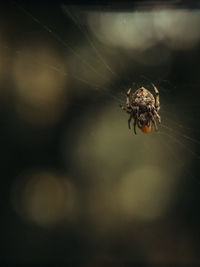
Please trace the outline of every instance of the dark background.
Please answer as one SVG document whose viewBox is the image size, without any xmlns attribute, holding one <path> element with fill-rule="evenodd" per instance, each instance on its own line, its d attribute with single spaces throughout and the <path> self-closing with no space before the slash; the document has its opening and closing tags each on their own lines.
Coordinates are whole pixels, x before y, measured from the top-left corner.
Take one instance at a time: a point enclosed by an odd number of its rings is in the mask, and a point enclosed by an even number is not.
<svg viewBox="0 0 200 267">
<path fill-rule="evenodd" d="M 1 169 L 0 174 L 1 180 L 0 263 L 5 264 L 31 264 L 48 263 L 82 266 L 131 266 L 139 263 L 145 266 L 151 264 L 178 264 L 182 265 L 199 264 L 200 237 L 199 224 L 200 183 L 199 178 L 199 96 L 200 75 L 199 70 L 200 51 L 199 38 L 192 46 L 185 46 L 180 36 L 178 46 L 171 46 L 166 38 L 145 49 L 107 45 L 96 38 L 92 32 L 86 19 L 86 12 L 97 12 L 126 13 L 144 10 L 149 12 L 166 6 L 166 2 L 136 2 L 123 4 L 114 2 L 77 4 L 73 7 L 63 2 L 37 3 L 11 2 L 0 5 L 0 81 Z M 128 117 L 119 108 L 120 103 L 125 104 L 125 93 L 130 86 L 137 88 L 142 85 L 152 91 L 151 81 L 160 89 L 162 122 L 167 128 L 160 127 L 160 134 L 153 132 L 147 137 L 139 133 L 136 138 L 127 128 Z M 198 6 L 194 1 L 188 5 L 181 3 L 169 5 L 172 10 L 198 11 Z M 138 178 L 138 185 L 128 181 L 124 186 L 123 179 L 127 173 L 137 170 L 143 176 Z M 200 24 L 190 23 L 189 19 L 183 40 Z M 159 188 L 151 191 L 151 178 L 153 182 L 158 170 Z M 68 7 L 75 20 L 66 15 L 63 9 L 63 4 Z M 117 75 L 113 75 L 102 61 L 101 55 Z M 170 55 L 169 59 L 159 61 L 163 51 Z M 149 207 L 146 198 L 156 203 Z M 137 201 L 141 203 L 136 210 L 133 206 Z M 144 197 L 134 197 L 137 191 Z M 145 188 L 145 181 L 149 181 L 149 188 Z"/>
</svg>

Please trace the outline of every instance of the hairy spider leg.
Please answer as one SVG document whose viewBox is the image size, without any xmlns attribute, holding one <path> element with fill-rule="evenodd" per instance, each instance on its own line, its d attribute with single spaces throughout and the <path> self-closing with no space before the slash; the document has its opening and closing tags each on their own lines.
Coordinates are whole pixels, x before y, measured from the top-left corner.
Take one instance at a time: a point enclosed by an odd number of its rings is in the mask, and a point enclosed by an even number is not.
<svg viewBox="0 0 200 267">
<path fill-rule="evenodd" d="M 140 129 L 138 122 L 138 115 L 139 107 L 137 106 L 138 107 L 134 107 L 134 133 L 137 134 L 136 131 L 136 124 Z"/>
<path fill-rule="evenodd" d="M 124 107 L 124 106 L 120 104 L 120 108 L 125 111 L 129 114 L 131 113 L 131 107 Z"/>
<path fill-rule="evenodd" d="M 159 115 L 156 110 L 155 108 L 154 113 L 155 115 L 158 120 L 159 123 L 161 123 L 161 119 Z"/>
<path fill-rule="evenodd" d="M 126 108 L 122 105 L 119 106 L 123 109 L 121 110 L 125 110 L 129 115 L 131 112 L 130 99 L 130 95 L 131 89 L 130 87 L 127 92 L 126 104 Z"/>
<path fill-rule="evenodd" d="M 131 129 L 131 127 L 130 123 L 133 117 L 133 113 L 131 112 L 128 122 L 128 128 Z"/>
<path fill-rule="evenodd" d="M 155 85 L 152 83 L 152 85 L 154 89 L 156 96 L 155 101 L 155 105 L 156 111 L 159 111 L 160 107 L 159 96 L 159 92 Z"/>
<path fill-rule="evenodd" d="M 156 122 L 153 116 L 152 116 L 151 120 L 156 131 L 158 130 Z"/>
<path fill-rule="evenodd" d="M 130 87 L 127 92 L 126 104 L 127 108 L 130 108 L 130 94 L 132 89 Z"/>
<path fill-rule="evenodd" d="M 123 109 L 121 110 L 125 110 L 129 115 L 130 113 L 130 116 L 128 122 L 128 128 L 131 129 L 131 124 L 130 126 L 131 121 L 133 118 L 133 112 L 131 112 L 130 99 L 131 88 L 129 88 L 127 92 L 126 104 L 126 108 L 121 105 L 119 106 Z"/>
<path fill-rule="evenodd" d="M 138 125 L 138 119 L 136 117 L 134 120 L 134 133 L 137 134 L 136 131 L 136 125 Z"/>
</svg>

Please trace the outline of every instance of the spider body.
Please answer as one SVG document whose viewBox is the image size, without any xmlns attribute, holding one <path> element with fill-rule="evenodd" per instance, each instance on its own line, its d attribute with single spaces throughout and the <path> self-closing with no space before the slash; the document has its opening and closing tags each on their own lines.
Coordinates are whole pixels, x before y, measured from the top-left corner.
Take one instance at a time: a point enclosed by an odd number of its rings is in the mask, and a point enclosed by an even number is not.
<svg viewBox="0 0 200 267">
<path fill-rule="evenodd" d="M 157 131 L 157 129 L 156 118 L 160 124 L 161 120 L 160 117 L 158 113 L 158 112 L 160 108 L 159 97 L 159 92 L 157 88 L 152 83 L 155 93 L 156 97 L 154 98 L 153 94 L 149 91 L 143 87 L 142 87 L 138 89 L 132 94 L 131 93 L 132 88 L 129 88 L 127 92 L 126 105 L 126 107 L 121 106 L 121 108 L 127 112 L 130 116 L 128 122 L 128 126 L 130 130 L 131 128 L 130 124 L 132 119 L 133 119 L 134 131 L 136 135 L 136 125 L 143 132 L 148 134 L 151 130 L 151 126 L 152 124 Z"/>
</svg>

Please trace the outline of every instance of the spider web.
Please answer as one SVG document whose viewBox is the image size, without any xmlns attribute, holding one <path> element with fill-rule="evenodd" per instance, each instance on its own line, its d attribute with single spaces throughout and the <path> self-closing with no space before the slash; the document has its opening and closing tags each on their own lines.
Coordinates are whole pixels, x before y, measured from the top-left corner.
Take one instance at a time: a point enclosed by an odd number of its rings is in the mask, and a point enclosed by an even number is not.
<svg viewBox="0 0 200 267">
<path fill-rule="evenodd" d="M 187 78 L 187 73 L 184 78 L 178 68 L 181 64 L 181 53 L 187 58 L 193 53 L 198 54 L 197 45 L 192 48 L 185 48 L 186 52 L 164 47 L 156 43 L 142 50 L 139 46 L 134 47 L 115 45 L 108 45 L 101 40 L 101 31 L 98 37 L 94 30 L 98 20 L 91 25 L 95 15 L 104 16 L 109 21 L 109 8 L 96 7 L 57 5 L 55 10 L 24 5 L 15 2 L 11 2 L 12 9 L 20 16 L 22 22 L 28 22 L 28 30 L 34 33 L 37 40 L 37 30 L 40 37 L 45 33 L 44 39 L 48 40 L 56 50 L 61 50 L 61 55 L 64 59 L 63 66 L 42 62 L 32 59 L 33 68 L 42 67 L 69 79 L 70 86 L 67 86 L 67 97 L 68 109 L 66 113 L 67 119 L 63 119 L 64 128 L 60 142 L 61 166 L 65 169 L 82 184 L 86 184 L 88 188 L 89 198 L 96 197 L 92 194 L 93 189 L 104 201 L 108 200 L 107 191 L 114 187 L 119 196 L 121 192 L 117 184 L 124 188 L 137 185 L 138 181 L 134 184 L 127 177 L 141 174 L 145 169 L 154 174 L 154 168 L 163 178 L 155 185 L 161 188 L 159 197 L 167 205 L 160 210 L 150 206 L 150 213 L 141 213 L 135 208 L 135 216 L 142 220 L 148 220 L 157 216 L 162 216 L 162 209 L 167 213 L 169 205 L 167 199 L 171 199 L 169 203 L 182 202 L 189 185 L 193 191 L 200 182 L 198 175 L 200 155 L 199 123 L 198 80 L 193 81 L 193 76 Z M 129 131 L 127 124 L 128 116 L 119 108 L 120 104 L 124 105 L 126 100 L 126 93 L 129 87 L 136 89 L 143 86 L 152 92 L 151 82 L 155 84 L 160 92 L 161 109 L 160 113 L 162 122 L 158 132 L 153 132 L 147 136 L 137 130 L 138 134 L 134 136 L 133 129 Z M 101 224 L 110 225 L 118 218 L 116 214 L 108 217 L 109 209 L 105 221 L 101 218 L 101 210 L 91 216 L 95 225 Z M 23 59 L 26 49 L 19 49 L 11 48 L 13 55 Z M 166 57 L 166 63 L 164 60 L 154 64 L 153 57 L 159 58 L 156 49 Z M 181 70 L 193 69 L 192 60 L 186 59 L 184 63 L 189 65 Z M 129 213 L 129 207 L 123 204 L 124 197 L 122 193 L 121 207 L 122 211 Z M 126 11 L 121 18 L 121 23 L 127 23 L 126 19 Z M 9 44 L 2 44 L 3 49 L 11 51 Z M 176 61 L 176 56 L 179 63 L 168 64 L 168 60 Z M 92 212 L 94 207 L 90 206 L 88 213 Z M 142 181 L 147 182 L 148 173 Z M 81 173 L 84 173 L 84 179 L 80 179 Z M 114 205 L 111 200 L 111 211 Z M 170 50 L 171 58 L 167 57 Z M 161 197 L 162 191 L 166 198 Z M 175 77 L 177 72 L 180 77 Z M 131 16 L 129 11 L 127 16 Z M 155 194 L 159 192 L 155 190 Z"/>
<path fill-rule="evenodd" d="M 35 27 L 45 32 L 56 41 L 60 44 L 62 48 L 72 55 L 72 72 L 61 72 L 59 68 L 53 65 L 44 64 L 46 68 L 49 68 L 56 72 L 60 72 L 65 76 L 70 76 L 78 82 L 78 86 L 90 86 L 88 93 L 94 95 L 94 99 L 90 99 L 91 103 L 99 101 L 99 98 L 102 98 L 103 103 L 114 101 L 115 105 L 124 104 L 126 91 L 130 86 L 137 88 L 141 86 L 151 90 L 150 82 L 154 82 L 160 91 L 161 105 L 161 112 L 163 122 L 158 133 L 158 138 L 167 148 L 169 155 L 171 155 L 171 149 L 169 146 L 177 145 L 184 151 L 192 156 L 195 160 L 199 159 L 198 148 L 200 141 L 197 134 L 198 130 L 196 125 L 199 116 L 198 111 L 199 103 L 195 103 L 186 96 L 188 104 L 180 103 L 183 100 L 181 95 L 184 85 L 175 87 L 175 85 L 164 78 L 157 78 L 157 74 L 153 73 L 145 68 L 141 71 L 136 70 L 132 71 L 126 65 L 127 56 L 130 52 L 123 56 L 123 50 L 116 48 L 113 54 L 121 53 L 118 64 L 122 62 L 122 68 L 116 68 L 112 61 L 113 59 L 108 56 L 109 51 L 103 50 L 103 47 L 91 32 L 88 25 L 87 16 L 90 12 L 102 14 L 103 13 L 100 7 L 96 7 L 92 11 L 87 7 L 76 7 L 63 5 L 58 7 L 62 15 L 66 16 L 66 23 L 69 18 L 72 22 L 72 30 L 76 31 L 81 39 L 82 45 L 88 47 L 86 53 L 91 53 L 92 57 L 85 56 L 80 47 L 73 44 L 73 40 L 67 40 L 58 33 L 58 29 L 50 20 L 51 25 L 45 22 L 43 14 L 37 15 L 38 9 L 33 13 L 16 2 L 10 4 L 19 11 L 19 14 L 26 16 L 33 23 Z M 76 74 L 77 70 L 77 65 L 81 67 L 79 72 L 85 69 L 93 75 L 91 79 L 86 77 L 82 77 Z M 79 107 L 79 109 L 88 107 L 84 104 L 74 99 L 70 105 Z M 195 91 L 197 84 L 187 84 L 191 91 Z M 21 56 L 24 52 L 18 49 L 16 53 Z M 189 167 L 187 171 L 191 177 L 192 172 Z M 98 65 L 101 65 L 101 71 L 98 70 Z M 75 71 L 73 68 L 73 60 L 75 63 Z M 103 81 L 102 85 L 98 85 L 102 79 Z M 176 160 L 178 156 L 174 155 L 172 156 Z M 104 78 L 108 75 L 108 81 Z M 178 112 L 179 117 L 175 118 Z M 122 127 L 126 127 L 124 122 Z M 92 62 L 91 57 L 95 58 Z M 185 110 L 180 112 L 183 108 Z"/>
<path fill-rule="evenodd" d="M 73 55 L 76 61 L 80 65 L 87 68 L 96 75 L 96 80 L 104 78 L 103 74 L 97 71 L 95 65 L 99 61 L 115 81 L 108 82 L 108 87 L 104 86 L 98 86 L 98 84 L 92 83 L 89 79 L 87 80 L 73 74 L 71 76 L 82 84 L 89 85 L 91 90 L 97 91 L 97 98 L 102 94 L 104 94 L 118 103 L 124 104 L 125 100 L 126 90 L 129 86 L 136 88 L 143 86 L 147 89 L 152 90 L 150 83 L 154 81 L 161 92 L 161 98 L 166 100 L 163 106 L 163 112 L 166 119 L 166 125 L 162 124 L 161 126 L 171 135 L 176 134 L 184 140 L 180 140 L 179 141 L 183 147 L 185 140 L 199 145 L 200 144 L 199 140 L 192 136 L 192 133 L 199 131 L 196 126 L 197 120 L 195 116 L 199 117 L 198 110 L 199 103 L 194 103 L 192 99 L 187 99 L 187 103 L 179 103 L 184 100 L 178 91 L 179 90 L 184 90 L 183 87 L 188 87 L 194 90 L 199 86 L 196 84 L 178 85 L 178 89 L 173 83 L 168 80 L 161 78 L 155 78 L 154 75 L 145 75 L 136 73 L 134 77 L 130 77 L 130 70 L 127 77 L 121 70 L 116 71 L 106 62 L 106 53 L 103 51 L 100 52 L 99 43 L 94 37 L 89 30 L 85 15 L 90 12 L 90 8 L 84 6 L 81 8 L 63 5 L 59 7 L 62 14 L 63 10 L 66 17 L 70 18 L 74 24 L 74 28 L 78 29 L 82 38 L 90 49 L 89 52 L 96 56 L 97 62 L 90 63 L 90 59 L 86 60 L 78 50 L 80 48 L 74 48 L 58 34 L 56 30 L 52 30 L 52 28 L 39 19 L 25 8 L 13 1 L 13 5 L 39 26 Z M 176 119 L 171 118 L 173 108 L 178 109 L 186 109 L 186 113 L 183 114 L 187 122 L 193 127 L 187 127 Z M 47 65 L 45 66 L 57 72 L 61 71 L 56 66 Z M 95 11 L 102 13 L 101 7 L 95 7 Z M 119 84 L 119 88 L 114 88 L 116 83 Z M 176 95 L 178 99 L 174 100 L 174 92 Z M 15 52 L 19 54 L 23 52 L 18 50 Z M 70 75 L 66 71 L 62 75 Z M 169 126 L 170 121 L 173 125 L 173 127 Z M 195 126 L 191 123 L 195 121 Z M 82 19 L 79 15 L 82 15 Z M 124 69 L 127 66 L 123 66 Z M 127 72 L 127 68 L 126 70 L 123 72 Z M 191 92 L 190 95 L 194 95 Z M 192 112 L 192 118 L 190 117 Z"/>
</svg>

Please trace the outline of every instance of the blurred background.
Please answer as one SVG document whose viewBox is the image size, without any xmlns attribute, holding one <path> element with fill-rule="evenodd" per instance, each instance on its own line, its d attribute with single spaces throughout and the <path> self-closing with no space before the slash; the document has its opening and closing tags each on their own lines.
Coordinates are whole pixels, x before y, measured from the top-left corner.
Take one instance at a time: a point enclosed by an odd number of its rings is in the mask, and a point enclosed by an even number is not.
<svg viewBox="0 0 200 267">
<path fill-rule="evenodd" d="M 200 153 L 199 120 L 200 75 L 199 71 L 200 49 L 200 11 L 197 4 L 191 1 L 189 6 L 180 1 L 154 2 L 136 1 L 123 3 L 115 2 L 100 2 L 71 5 L 65 2 L 36 3 L 21 1 L 9 2 L 0 4 L 0 103 L 1 147 L 0 152 L 1 164 L 0 175 L 1 179 L 0 194 L 1 198 L 0 243 L 1 247 L 0 262 L 4 264 L 36 264 L 43 263 L 60 264 L 89 267 L 108 266 L 125 266 L 157 264 L 173 264 L 188 265 L 200 263 L 200 231 L 199 224 L 200 184 L 199 169 Z M 158 132 L 153 131 L 146 135 L 137 130 L 137 136 L 127 128 L 128 115 L 120 109 L 120 104 L 125 104 L 127 90 L 131 87 L 135 90 L 142 86 L 153 92 L 152 82 L 159 88 L 161 107 L 160 113 L 162 121 Z"/>
</svg>

